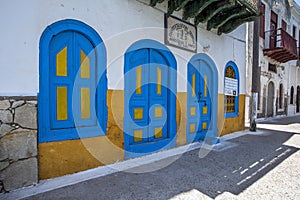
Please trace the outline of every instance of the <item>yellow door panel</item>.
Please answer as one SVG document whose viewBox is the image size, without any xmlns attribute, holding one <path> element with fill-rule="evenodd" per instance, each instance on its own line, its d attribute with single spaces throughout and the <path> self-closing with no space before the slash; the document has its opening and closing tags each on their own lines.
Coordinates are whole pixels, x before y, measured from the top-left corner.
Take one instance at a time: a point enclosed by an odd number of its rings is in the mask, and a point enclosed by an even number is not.
<svg viewBox="0 0 300 200">
<path fill-rule="evenodd" d="M 57 107 L 57 120 L 67 120 L 68 118 L 68 110 L 67 93 L 67 87 L 57 87 L 56 91 L 57 95 L 57 103 L 56 101 Z"/>
<path fill-rule="evenodd" d="M 57 52 L 56 59 L 56 76 L 67 76 L 67 47 L 66 47 L 63 49 L 58 53 Z"/>
<path fill-rule="evenodd" d="M 90 119 L 90 88 L 81 88 L 81 92 L 80 96 L 81 100 L 81 118 L 84 119 Z"/>
</svg>

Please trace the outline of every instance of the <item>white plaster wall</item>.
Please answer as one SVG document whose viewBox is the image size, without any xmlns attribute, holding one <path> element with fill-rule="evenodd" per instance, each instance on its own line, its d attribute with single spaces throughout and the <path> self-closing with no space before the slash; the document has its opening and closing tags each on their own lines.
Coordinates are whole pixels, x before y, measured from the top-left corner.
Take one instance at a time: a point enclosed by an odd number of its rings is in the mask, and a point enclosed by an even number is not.
<svg viewBox="0 0 300 200">
<path fill-rule="evenodd" d="M 0 79 L 0 95 L 6 95 L 10 96 L 15 95 L 36 95 L 38 87 L 38 75 L 37 71 L 39 34 L 37 29 L 38 9 L 38 0 L 26 1 L 6 0 L 2 0 L 0 8 L 0 25 L 1 29 L 0 36 Z"/>
<path fill-rule="evenodd" d="M 166 9 L 166 4 L 157 5 L 157 8 L 152 8 L 145 3 L 134 0 L 84 0 L 53 0 L 49 1 L 29 0 L 25 1 L 15 0 L 2 0 L 0 10 L 0 26 L 4 27 L 0 33 L 0 56 L 0 65 L 1 69 L 0 80 L 0 96 L 27 95 L 37 95 L 39 88 L 39 40 L 46 27 L 57 21 L 64 19 L 77 19 L 87 24 L 96 30 L 104 41 L 107 49 L 107 61 L 108 85 L 109 89 L 123 89 L 123 80 L 122 80 L 124 61 L 124 54 L 127 48 L 136 41 L 143 39 L 152 39 L 164 43 L 164 12 Z M 219 93 L 223 93 L 224 72 L 224 68 L 227 62 L 231 60 L 235 62 L 239 68 L 240 78 L 240 93 L 245 94 L 246 51 L 245 32 L 246 26 L 242 25 L 236 30 L 230 34 L 219 36 L 213 32 L 209 32 L 202 28 L 198 27 L 198 53 L 204 52 L 203 47 L 210 46 L 205 52 L 213 59 L 218 69 L 219 85 Z M 177 85 L 178 91 L 186 91 L 187 62 L 195 54 L 172 47 L 169 47 L 177 59 L 178 79 Z"/>
</svg>

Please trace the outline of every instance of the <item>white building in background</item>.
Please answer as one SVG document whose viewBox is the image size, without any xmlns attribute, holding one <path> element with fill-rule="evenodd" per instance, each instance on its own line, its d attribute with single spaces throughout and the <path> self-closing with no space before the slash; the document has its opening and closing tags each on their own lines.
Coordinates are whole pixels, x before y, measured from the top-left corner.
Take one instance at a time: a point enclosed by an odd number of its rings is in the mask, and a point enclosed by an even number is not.
<svg viewBox="0 0 300 200">
<path fill-rule="evenodd" d="M 300 105 L 300 74 L 299 65 L 300 27 L 300 8 L 295 1 L 281 0 L 274 1 L 272 0 L 261 0 L 261 11 L 262 15 L 260 19 L 260 56 L 259 60 L 260 74 L 260 87 L 258 99 L 258 118 L 264 118 L 285 115 L 291 116 L 300 113 L 299 107 Z M 249 96 L 251 93 L 252 53 L 253 23 L 249 23 L 247 29 L 248 36 L 247 55 L 247 92 Z M 246 110 L 246 120 L 249 116 Z M 246 103 L 249 106 L 249 97 Z"/>
</svg>

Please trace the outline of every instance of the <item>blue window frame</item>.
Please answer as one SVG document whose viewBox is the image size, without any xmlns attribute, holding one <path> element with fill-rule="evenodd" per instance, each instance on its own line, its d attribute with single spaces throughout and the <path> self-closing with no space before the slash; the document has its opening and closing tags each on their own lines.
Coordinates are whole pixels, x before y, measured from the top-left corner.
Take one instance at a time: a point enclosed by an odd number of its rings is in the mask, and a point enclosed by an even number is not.
<svg viewBox="0 0 300 200">
<path fill-rule="evenodd" d="M 228 92 L 225 92 L 224 98 L 225 116 L 227 118 L 233 118 L 238 116 L 239 102 L 239 73 L 237 65 L 234 62 L 230 61 L 226 64 L 226 65 L 224 73 L 225 78 L 224 79 L 224 88 L 225 86 L 226 79 L 237 84 L 237 92 L 236 90 L 232 91 L 229 92 L 232 94 L 228 94 Z"/>
<path fill-rule="evenodd" d="M 48 142 L 75 139 L 105 135 L 106 131 L 107 116 L 106 95 L 107 88 L 106 67 L 106 50 L 102 40 L 98 34 L 89 26 L 77 20 L 67 19 L 55 23 L 47 27 L 43 33 L 40 40 L 39 86 L 38 117 L 38 136 L 39 142 Z"/>
</svg>

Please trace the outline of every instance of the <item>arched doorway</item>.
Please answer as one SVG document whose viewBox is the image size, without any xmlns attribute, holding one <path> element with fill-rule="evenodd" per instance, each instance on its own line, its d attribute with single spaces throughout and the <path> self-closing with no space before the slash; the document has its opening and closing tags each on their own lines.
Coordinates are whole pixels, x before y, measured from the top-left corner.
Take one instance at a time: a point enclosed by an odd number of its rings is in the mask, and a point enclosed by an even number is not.
<svg viewBox="0 0 300 200">
<path fill-rule="evenodd" d="M 269 82 L 268 86 L 267 101 L 267 117 L 273 117 L 274 113 L 274 105 L 275 89 L 274 84 L 273 82 Z"/>
<path fill-rule="evenodd" d="M 296 106 L 296 111 L 297 113 L 300 112 L 300 86 L 297 86 L 297 91 Z"/>
<path fill-rule="evenodd" d="M 204 140 L 206 137 L 213 140 L 217 138 L 217 120 L 218 94 L 218 73 L 215 65 L 213 61 L 210 57 L 205 54 L 197 54 L 192 57 L 188 64 L 188 84 L 187 89 L 188 93 L 187 98 L 187 129 L 186 134 L 187 142 L 192 142 L 202 140 Z"/>
<path fill-rule="evenodd" d="M 124 99 L 124 139 L 125 157 L 129 158 L 138 156 L 173 146 L 175 146 L 176 126 L 176 75 L 176 61 L 174 56 L 165 46 L 158 42 L 151 40 L 142 40 L 135 43 L 126 51 L 125 58 L 124 74 L 125 78 Z"/>
<path fill-rule="evenodd" d="M 40 143 L 56 141 L 69 140 L 104 135 L 106 130 L 107 112 L 106 104 L 97 102 L 106 102 L 107 81 L 106 76 L 106 50 L 101 38 L 93 28 L 82 22 L 71 19 L 68 19 L 56 22 L 46 28 L 41 37 L 40 42 L 40 58 L 39 73 L 40 79 L 39 83 L 38 120 L 39 129 L 38 130 L 38 139 Z M 79 136 L 79 132 L 85 133 Z"/>
<path fill-rule="evenodd" d="M 290 104 L 294 104 L 294 86 L 291 86 L 290 95 Z"/>
<path fill-rule="evenodd" d="M 279 97 L 278 102 L 279 106 L 278 104 L 279 109 L 283 109 L 284 107 L 283 103 L 284 105 L 284 93 L 283 84 L 280 84 L 279 87 L 279 95 L 278 99 Z"/>
</svg>

